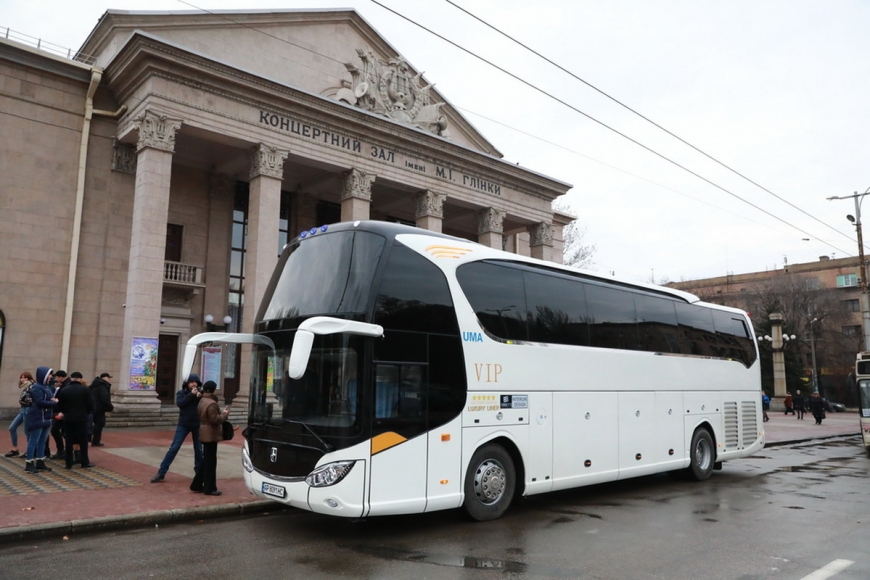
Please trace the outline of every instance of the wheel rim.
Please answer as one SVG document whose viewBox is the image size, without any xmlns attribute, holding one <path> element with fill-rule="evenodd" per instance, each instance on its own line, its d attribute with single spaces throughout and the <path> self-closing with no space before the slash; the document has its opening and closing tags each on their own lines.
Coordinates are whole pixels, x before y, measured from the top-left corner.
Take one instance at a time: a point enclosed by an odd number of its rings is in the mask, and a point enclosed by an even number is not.
<svg viewBox="0 0 870 580">
<path fill-rule="evenodd" d="M 711 449 L 707 441 L 700 437 L 696 445 L 695 451 L 696 465 L 700 470 L 705 471 L 709 468 L 712 460 L 712 456 Z"/>
<path fill-rule="evenodd" d="M 502 464 L 497 461 L 492 459 L 488 459 L 481 463 L 476 471 L 474 481 L 475 492 L 478 499 L 481 503 L 488 505 L 496 503 L 500 500 L 504 493 L 506 485 L 506 472 Z"/>
</svg>

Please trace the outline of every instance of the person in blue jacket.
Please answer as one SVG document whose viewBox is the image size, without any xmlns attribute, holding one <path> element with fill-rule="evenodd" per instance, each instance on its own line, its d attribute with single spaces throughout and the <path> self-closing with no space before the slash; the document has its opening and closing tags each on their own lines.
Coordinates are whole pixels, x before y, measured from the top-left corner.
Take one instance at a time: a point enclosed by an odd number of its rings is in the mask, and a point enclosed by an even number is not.
<svg viewBox="0 0 870 580">
<path fill-rule="evenodd" d="M 27 442 L 25 469 L 26 473 L 36 473 L 40 471 L 52 471 L 45 463 L 45 449 L 52 423 L 53 410 L 57 403 L 57 399 L 53 395 L 53 389 L 47 385 L 51 384 L 52 367 L 40 366 L 35 373 L 36 381 L 31 387 L 32 404 L 24 419 Z"/>
<path fill-rule="evenodd" d="M 192 435 L 194 451 L 194 471 L 198 470 L 202 462 L 203 454 L 199 436 L 200 421 L 197 409 L 199 401 L 202 395 L 202 383 L 197 374 L 190 374 L 186 382 L 182 384 L 182 388 L 176 393 L 176 404 L 179 408 L 179 419 L 174 438 L 155 476 L 151 478 L 151 484 L 163 481 L 167 472 L 188 434 Z"/>
<path fill-rule="evenodd" d="M 762 395 L 762 399 L 763 421 L 765 422 L 769 420 L 769 417 L 767 412 L 770 408 L 770 398 L 763 390 L 761 394 Z"/>
</svg>

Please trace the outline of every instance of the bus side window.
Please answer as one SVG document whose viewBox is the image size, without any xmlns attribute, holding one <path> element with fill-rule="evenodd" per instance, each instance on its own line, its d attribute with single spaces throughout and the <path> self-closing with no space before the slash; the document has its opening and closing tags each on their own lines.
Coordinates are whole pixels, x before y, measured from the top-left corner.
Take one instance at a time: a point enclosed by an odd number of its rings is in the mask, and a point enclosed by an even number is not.
<svg viewBox="0 0 870 580">
<path fill-rule="evenodd" d="M 394 365 L 377 365 L 376 369 L 375 390 L 375 416 L 377 419 L 388 418 L 397 416 L 398 408 L 399 385 L 398 380 L 398 366 Z"/>
</svg>

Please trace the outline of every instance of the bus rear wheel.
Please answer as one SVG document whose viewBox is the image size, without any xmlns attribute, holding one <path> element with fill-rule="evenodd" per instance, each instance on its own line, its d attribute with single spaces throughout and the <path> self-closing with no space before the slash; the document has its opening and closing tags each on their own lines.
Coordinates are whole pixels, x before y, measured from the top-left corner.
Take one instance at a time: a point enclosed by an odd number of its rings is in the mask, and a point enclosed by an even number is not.
<svg viewBox="0 0 870 580">
<path fill-rule="evenodd" d="M 464 485 L 465 498 L 463 505 L 470 517 L 478 521 L 489 521 L 501 517 L 509 507 L 515 491 L 516 479 L 514 464 L 510 455 L 499 445 L 492 444 L 483 446 L 474 453 L 467 472 Z"/>
<path fill-rule="evenodd" d="M 695 432 L 692 438 L 690 450 L 690 466 L 687 471 L 692 478 L 698 481 L 702 481 L 707 479 L 711 476 L 715 463 L 715 450 L 712 438 L 708 431 L 703 428 L 699 428 Z"/>
</svg>

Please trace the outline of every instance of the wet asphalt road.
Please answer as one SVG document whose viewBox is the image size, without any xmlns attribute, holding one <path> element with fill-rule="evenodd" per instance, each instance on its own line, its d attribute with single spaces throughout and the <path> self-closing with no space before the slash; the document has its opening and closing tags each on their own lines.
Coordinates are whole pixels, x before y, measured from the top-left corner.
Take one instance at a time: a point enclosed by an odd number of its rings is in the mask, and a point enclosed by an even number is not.
<svg viewBox="0 0 870 580">
<path fill-rule="evenodd" d="M 0 578 L 156 578 L 165 579 L 282 578 L 483 579 L 498 578 L 669 579 L 752 579 L 756 578 L 862 580 L 870 577 L 870 461 L 856 438 L 767 449 L 755 457 L 729 462 L 707 482 L 697 483 L 661 475 L 527 498 L 496 522 L 472 523 L 459 511 L 355 521 L 339 520 L 292 510 L 229 520 L 213 520 L 112 533 L 0 546 Z M 842 570 L 833 575 L 817 571 L 826 566 Z"/>
</svg>

